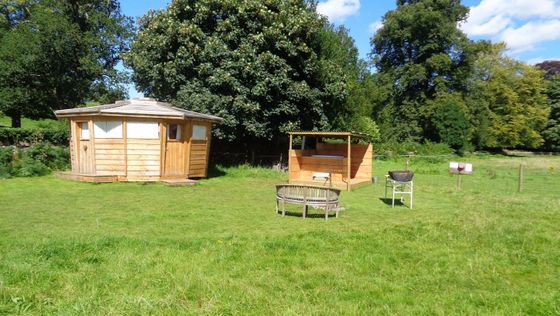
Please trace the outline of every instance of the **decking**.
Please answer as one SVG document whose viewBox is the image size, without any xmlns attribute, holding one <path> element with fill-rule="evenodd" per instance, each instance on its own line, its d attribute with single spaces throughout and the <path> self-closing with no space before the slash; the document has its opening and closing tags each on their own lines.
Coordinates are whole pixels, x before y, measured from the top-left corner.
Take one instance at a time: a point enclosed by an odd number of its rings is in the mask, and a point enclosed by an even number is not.
<svg viewBox="0 0 560 316">
<path fill-rule="evenodd" d="M 59 172 L 55 172 L 55 176 L 62 179 L 72 180 L 85 182 L 100 183 L 107 183 L 119 181 L 118 176 L 116 175 L 95 175 L 79 174 L 73 173 L 70 171 L 61 171 Z"/>
</svg>

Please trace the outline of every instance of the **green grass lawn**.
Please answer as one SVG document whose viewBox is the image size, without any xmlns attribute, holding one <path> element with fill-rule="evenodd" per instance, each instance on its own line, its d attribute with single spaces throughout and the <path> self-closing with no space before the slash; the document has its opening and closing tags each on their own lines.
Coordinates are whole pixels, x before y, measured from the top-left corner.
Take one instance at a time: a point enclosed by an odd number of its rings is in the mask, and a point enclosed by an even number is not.
<svg viewBox="0 0 560 316">
<path fill-rule="evenodd" d="M 503 314 L 560 315 L 560 158 L 473 158 L 476 174 L 464 177 L 461 191 L 455 187 L 455 178 L 447 175 L 447 162 L 412 161 L 411 167 L 416 171 L 414 210 L 402 205 L 392 208 L 382 201 L 383 186 L 378 184 L 342 194 L 342 202 L 348 210 L 326 221 L 321 217 L 302 219 L 300 207 L 289 208 L 294 217 L 274 215 L 274 184 L 286 180 L 286 175 L 263 169 L 240 168 L 222 168 L 223 175 L 205 180 L 193 187 L 170 187 L 159 184 L 120 183 L 106 184 L 79 183 L 48 177 L 0 180 L 0 314 L 249 314 L 260 315 L 281 314 L 296 315 L 319 314 Z M 381 177 L 389 169 L 403 168 L 404 161 L 374 161 L 374 174 Z M 516 175 L 519 161 L 527 163 L 525 192 L 517 193 Z"/>
<path fill-rule="evenodd" d="M 44 127 L 52 125 L 60 124 L 57 120 L 47 119 L 38 120 L 34 120 L 26 118 L 22 118 L 21 123 L 21 128 L 25 128 Z M 1 112 L 0 115 L 0 127 L 11 127 L 11 118 L 7 116 L 2 116 Z"/>
</svg>

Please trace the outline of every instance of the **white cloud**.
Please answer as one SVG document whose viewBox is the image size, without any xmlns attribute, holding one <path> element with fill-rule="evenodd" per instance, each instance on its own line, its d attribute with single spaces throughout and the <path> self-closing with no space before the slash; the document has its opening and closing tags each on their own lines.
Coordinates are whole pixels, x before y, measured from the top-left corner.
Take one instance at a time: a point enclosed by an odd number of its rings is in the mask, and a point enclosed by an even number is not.
<svg viewBox="0 0 560 316">
<path fill-rule="evenodd" d="M 475 23 L 467 23 L 463 26 L 463 30 L 468 34 L 472 36 L 476 36 L 495 35 L 497 34 L 509 26 L 511 22 L 512 22 L 510 18 L 505 17 L 502 15 L 497 15 L 486 21 L 480 21 L 482 22 L 477 24 Z"/>
<path fill-rule="evenodd" d="M 517 28 L 510 27 L 506 29 L 499 35 L 499 39 L 507 43 L 508 48 L 512 49 L 514 53 L 526 51 L 535 49 L 537 44 L 542 42 L 560 39 L 560 19 L 555 20 L 550 20 L 539 22 L 529 22 Z"/>
<path fill-rule="evenodd" d="M 357 14 L 360 8 L 360 0 L 326 0 L 328 1 L 318 3 L 317 8 L 317 12 L 328 17 L 331 22 L 337 21 L 342 22 L 346 17 L 351 16 Z"/>
<path fill-rule="evenodd" d="M 368 29 L 370 33 L 375 34 L 383 25 L 383 24 L 380 20 L 373 22 L 368 25 Z"/>
<path fill-rule="evenodd" d="M 560 39 L 560 0 L 483 0 L 476 6 L 471 7 L 470 13 L 466 23 L 462 24 L 461 27 L 469 36 L 489 36 L 492 40 L 504 41 L 515 52 L 519 52 L 531 50 L 537 48 L 539 43 L 547 41 Z"/>
</svg>

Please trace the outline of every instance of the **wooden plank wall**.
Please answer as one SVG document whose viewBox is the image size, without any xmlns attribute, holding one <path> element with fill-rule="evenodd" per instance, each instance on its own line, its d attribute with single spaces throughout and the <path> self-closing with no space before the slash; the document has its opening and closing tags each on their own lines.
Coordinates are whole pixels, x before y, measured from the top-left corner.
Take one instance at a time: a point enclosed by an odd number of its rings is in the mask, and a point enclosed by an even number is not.
<svg viewBox="0 0 560 316">
<path fill-rule="evenodd" d="M 370 144 L 351 144 L 351 178 L 362 178 L 364 179 L 371 178 L 372 172 L 372 164 L 373 146 Z M 347 156 L 347 144 L 339 144 L 317 143 L 316 150 L 317 154 L 332 155 Z"/>
<path fill-rule="evenodd" d="M 158 181 L 162 175 L 163 169 L 161 163 L 166 161 L 162 155 L 162 139 L 96 139 L 93 133 L 93 123 L 89 117 L 82 117 L 79 121 L 89 121 L 90 138 L 88 146 L 90 148 L 92 165 L 96 176 L 116 176 L 119 180 L 138 181 Z M 184 124 L 184 140 L 182 148 L 177 150 L 175 154 L 171 153 L 167 159 L 174 160 L 170 164 L 172 168 L 179 169 L 183 166 L 186 168 L 184 176 L 195 177 L 207 177 L 212 124 L 207 122 L 195 121 L 189 121 Z M 74 174 L 80 174 L 80 132 L 76 120 L 70 120 L 71 128 L 71 139 L 70 143 L 72 170 Z M 200 124 L 207 125 L 207 140 L 191 140 L 192 124 Z M 126 121 L 123 125 L 123 137 L 126 137 Z M 166 137 L 166 134 L 160 131 L 161 137 Z"/>
<path fill-rule="evenodd" d="M 149 181 L 158 180 L 160 176 L 160 168 L 161 148 L 160 139 L 129 139 L 127 141 L 127 179 L 130 181 Z"/>
<path fill-rule="evenodd" d="M 371 179 L 372 175 L 372 166 L 373 146 L 370 144 L 353 144 L 352 147 L 351 168 L 352 178 L 361 179 Z"/>
<path fill-rule="evenodd" d="M 188 176 L 196 178 L 197 177 L 206 177 L 208 170 L 208 163 L 209 153 L 211 138 L 212 124 L 204 122 L 196 121 L 191 121 L 189 129 L 190 129 L 192 134 L 192 125 L 206 125 L 206 140 L 195 140 L 190 138 L 189 148 L 190 152 L 189 159 L 189 169 Z"/>
<path fill-rule="evenodd" d="M 343 179 L 347 179 L 347 159 L 333 158 L 303 157 L 299 158 L 300 162 L 300 167 L 301 169 L 299 175 L 300 179 L 307 179 L 311 180 L 313 177 L 313 173 L 318 172 L 322 172 L 331 173 L 332 181 L 342 181 Z"/>
<path fill-rule="evenodd" d="M 301 173 L 302 167 L 301 156 L 309 156 L 315 154 L 315 150 L 290 149 L 289 152 L 289 180 L 293 180 L 301 178 L 302 174 Z"/>
<path fill-rule="evenodd" d="M 126 175 L 125 146 L 124 139 L 99 139 L 95 139 L 95 151 L 96 171 L 96 175 L 109 175 L 124 176 Z"/>
<path fill-rule="evenodd" d="M 207 172 L 207 140 L 191 140 L 190 149 L 190 160 L 189 177 L 205 177 Z"/>
</svg>

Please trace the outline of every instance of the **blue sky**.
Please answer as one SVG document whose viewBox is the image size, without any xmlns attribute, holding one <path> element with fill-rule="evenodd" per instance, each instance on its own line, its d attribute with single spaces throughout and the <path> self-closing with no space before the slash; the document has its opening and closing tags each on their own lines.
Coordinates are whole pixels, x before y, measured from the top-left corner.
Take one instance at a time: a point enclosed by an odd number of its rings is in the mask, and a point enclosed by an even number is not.
<svg viewBox="0 0 560 316">
<path fill-rule="evenodd" d="M 505 41 L 509 48 L 508 55 L 530 63 L 535 63 L 549 59 L 560 60 L 560 0 L 464 0 L 463 3 L 471 8 L 469 20 L 460 27 L 473 39 L 489 39 L 493 41 Z M 361 57 L 365 58 L 371 49 L 369 41 L 376 29 L 382 25 L 382 17 L 386 12 L 395 8 L 395 0 L 319 0 L 318 11 L 322 14 L 326 15 L 332 23 L 338 25 L 343 24 L 350 29 L 350 33 L 355 40 Z M 170 1 L 164 0 L 121 0 L 121 6 L 124 14 L 134 17 L 142 16 L 150 9 L 164 9 Z M 143 96 L 131 86 L 129 90 L 130 97 L 136 97 Z"/>
</svg>

